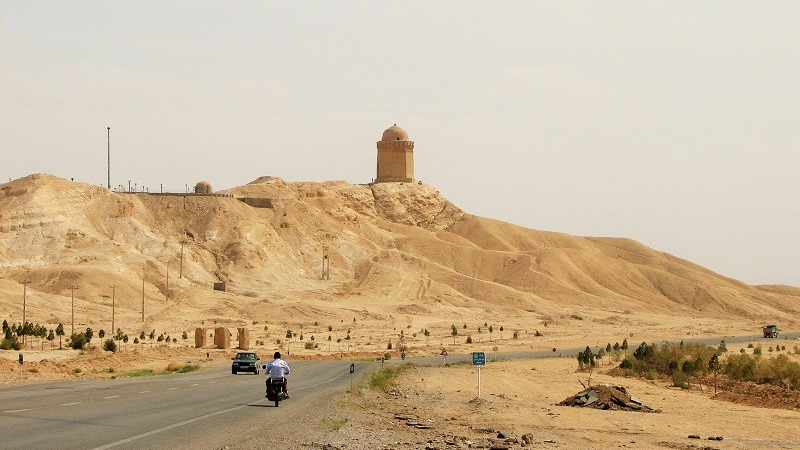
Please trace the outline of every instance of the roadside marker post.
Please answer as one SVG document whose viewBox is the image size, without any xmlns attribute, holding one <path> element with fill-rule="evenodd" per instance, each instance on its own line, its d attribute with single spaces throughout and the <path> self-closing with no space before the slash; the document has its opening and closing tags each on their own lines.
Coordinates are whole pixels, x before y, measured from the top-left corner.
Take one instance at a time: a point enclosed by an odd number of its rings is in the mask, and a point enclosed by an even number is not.
<svg viewBox="0 0 800 450">
<path fill-rule="evenodd" d="M 472 364 L 477 366 L 478 376 L 478 399 L 482 398 L 481 397 L 481 379 L 480 375 L 481 367 L 486 364 L 486 357 L 485 352 L 481 351 L 482 352 L 472 352 Z"/>
<path fill-rule="evenodd" d="M 355 365 L 353 362 L 350 366 L 349 371 L 350 375 L 351 387 L 350 389 L 352 392 L 353 388 L 353 376 L 355 369 Z"/>
</svg>

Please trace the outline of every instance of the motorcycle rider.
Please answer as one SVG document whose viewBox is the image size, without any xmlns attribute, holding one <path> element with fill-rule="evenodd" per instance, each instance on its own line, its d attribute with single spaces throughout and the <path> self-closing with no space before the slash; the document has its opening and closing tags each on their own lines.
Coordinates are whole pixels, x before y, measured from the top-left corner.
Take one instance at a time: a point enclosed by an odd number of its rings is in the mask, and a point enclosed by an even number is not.
<svg viewBox="0 0 800 450">
<path fill-rule="evenodd" d="M 274 354 L 274 360 L 268 363 L 265 370 L 268 372 L 268 378 L 266 382 L 267 386 L 267 389 L 269 389 L 271 379 L 283 379 L 283 388 L 286 398 L 289 398 L 287 386 L 287 380 L 286 376 L 290 374 L 291 371 L 287 363 L 281 359 L 281 353 L 276 351 Z"/>
</svg>

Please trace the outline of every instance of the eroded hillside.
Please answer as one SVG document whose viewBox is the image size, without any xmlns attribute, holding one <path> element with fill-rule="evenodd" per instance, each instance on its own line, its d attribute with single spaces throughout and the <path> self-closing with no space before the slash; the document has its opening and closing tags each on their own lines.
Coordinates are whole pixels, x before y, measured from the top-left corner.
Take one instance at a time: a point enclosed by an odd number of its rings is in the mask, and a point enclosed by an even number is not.
<svg viewBox="0 0 800 450">
<path fill-rule="evenodd" d="M 41 322 L 67 322 L 73 290 L 83 325 L 103 322 L 113 293 L 121 322 L 133 329 L 176 326 L 186 328 L 207 320 L 231 321 L 243 324 L 277 314 L 287 324 L 356 316 L 368 321 L 413 324 L 418 328 L 486 318 L 522 324 L 590 327 L 596 323 L 627 330 L 677 318 L 733 321 L 742 329 L 766 321 L 795 327 L 800 289 L 783 286 L 750 286 L 627 239 L 579 237 L 529 229 L 465 213 L 427 185 L 399 183 L 352 185 L 345 182 L 290 183 L 268 176 L 213 196 L 119 193 L 46 175 L 33 175 L 0 185 L 0 315 L 19 321 L 20 282 L 28 281 L 29 317 Z M 323 247 L 329 250 L 331 280 L 321 280 Z M 252 207 L 237 199 L 244 198 L 268 199 L 269 207 Z M 212 291 L 214 281 L 226 281 L 228 292 Z M 143 323 L 140 316 L 143 297 L 147 306 Z"/>
</svg>

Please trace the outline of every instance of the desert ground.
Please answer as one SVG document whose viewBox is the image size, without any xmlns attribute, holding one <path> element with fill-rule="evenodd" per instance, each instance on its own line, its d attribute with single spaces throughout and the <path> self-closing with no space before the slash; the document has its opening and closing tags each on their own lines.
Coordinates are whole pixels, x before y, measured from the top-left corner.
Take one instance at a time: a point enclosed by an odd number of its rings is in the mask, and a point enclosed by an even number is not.
<svg viewBox="0 0 800 450">
<path fill-rule="evenodd" d="M 125 371 L 146 368 L 162 371 L 171 362 L 199 364 L 201 369 L 227 363 L 236 349 L 193 348 L 195 328 L 228 328 L 235 348 L 238 328 L 248 329 L 250 348 L 264 355 L 279 349 L 291 358 L 374 359 L 386 353 L 395 360 L 402 346 L 410 357 L 488 350 L 499 353 L 557 349 L 549 359 L 493 362 L 483 370 L 483 399 L 476 401 L 476 375 L 472 366 L 418 367 L 403 375 L 392 392 L 378 392 L 366 388 L 346 396 L 341 408 L 357 413 L 325 436 L 334 448 L 441 448 L 488 444 L 496 430 L 517 438 L 529 433 L 534 447 L 563 448 L 798 448 L 799 410 L 720 401 L 706 390 L 672 388 L 664 382 L 612 377 L 601 368 L 592 382 L 623 385 L 660 413 L 602 411 L 554 405 L 581 389 L 575 358 L 558 350 L 628 341 L 633 348 L 641 342 L 732 336 L 756 336 L 764 324 L 777 323 L 783 331 L 800 331 L 800 288 L 788 286 L 751 286 L 626 238 L 584 237 L 528 229 L 471 215 L 446 200 L 431 186 L 414 183 L 352 185 L 345 182 L 289 183 L 274 177 L 262 177 L 246 185 L 208 195 L 117 192 L 40 173 L 0 185 L 0 318 L 11 324 L 26 320 L 52 329 L 64 324 L 63 348 L 74 324 L 76 332 L 120 329 L 129 339 L 114 353 L 101 350 L 102 340 L 95 337 L 89 350 L 58 349 L 60 341 L 29 337 L 22 351 L 0 351 L 0 383 L 116 376 Z M 395 415 L 433 424 L 429 429 L 412 428 Z M 688 440 L 688 434 L 724 436 L 724 441 Z M 787 355 L 796 360 L 793 341 L 786 341 Z M 19 352 L 26 356 L 23 367 L 16 363 Z M 323 275 L 324 261 L 330 264 L 329 277 Z M 225 292 L 212 289 L 224 281 Z"/>
<path fill-rule="evenodd" d="M 593 376 L 592 384 L 622 385 L 646 405 L 661 412 L 650 413 L 558 406 L 560 402 L 584 389 L 579 380 L 586 382 L 586 374 L 576 372 L 577 366 L 572 358 L 550 358 L 534 360 L 494 362 L 483 367 L 481 377 L 481 399 L 477 399 L 477 375 L 475 367 L 464 365 L 431 368 L 417 367 L 403 374 L 397 385 L 386 392 L 365 389 L 349 395 L 340 415 L 330 419 L 338 428 L 328 434 L 323 442 L 331 448 L 388 448 L 401 449 L 424 448 L 516 448 L 605 449 L 610 448 L 673 449 L 777 449 L 800 448 L 800 417 L 797 410 L 749 406 L 718 399 L 709 385 L 688 390 L 673 387 L 664 382 L 608 375 L 603 368 Z M 720 441 L 707 439 L 718 436 L 724 438 Z M 424 429 L 415 428 L 414 424 L 424 424 Z M 529 445 L 522 445 L 524 435 Z"/>
</svg>

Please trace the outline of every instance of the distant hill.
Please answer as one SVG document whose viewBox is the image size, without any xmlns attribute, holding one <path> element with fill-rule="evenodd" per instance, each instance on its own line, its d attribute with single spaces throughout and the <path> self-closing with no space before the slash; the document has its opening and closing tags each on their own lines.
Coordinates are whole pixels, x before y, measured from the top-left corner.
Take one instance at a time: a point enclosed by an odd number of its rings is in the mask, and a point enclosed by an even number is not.
<svg viewBox="0 0 800 450">
<path fill-rule="evenodd" d="M 69 312 L 70 286 L 77 286 L 81 315 L 91 323 L 107 313 L 112 284 L 121 314 L 130 321 L 139 314 L 143 288 L 148 305 L 147 325 L 175 322 L 193 323 L 201 318 L 262 317 L 277 309 L 291 321 L 333 316 L 348 308 L 363 316 L 387 319 L 394 314 L 432 318 L 451 314 L 467 317 L 477 311 L 494 311 L 542 321 L 565 319 L 579 314 L 632 326 L 638 311 L 667 316 L 723 318 L 797 326 L 800 289 L 788 286 L 751 286 L 626 238 L 582 237 L 530 229 L 466 213 L 441 196 L 434 188 L 421 184 L 387 183 L 355 186 L 342 181 L 289 183 L 269 176 L 220 193 L 228 196 L 132 194 L 112 192 L 100 187 L 40 174 L 0 184 L 0 315 L 17 315 L 22 281 L 30 281 L 31 311 L 38 320 L 64 321 Z M 323 249 L 328 246 L 331 280 L 321 280 Z M 238 198 L 269 199 L 259 207 L 249 206 Z M 228 293 L 210 290 L 214 281 L 226 281 Z"/>
</svg>

